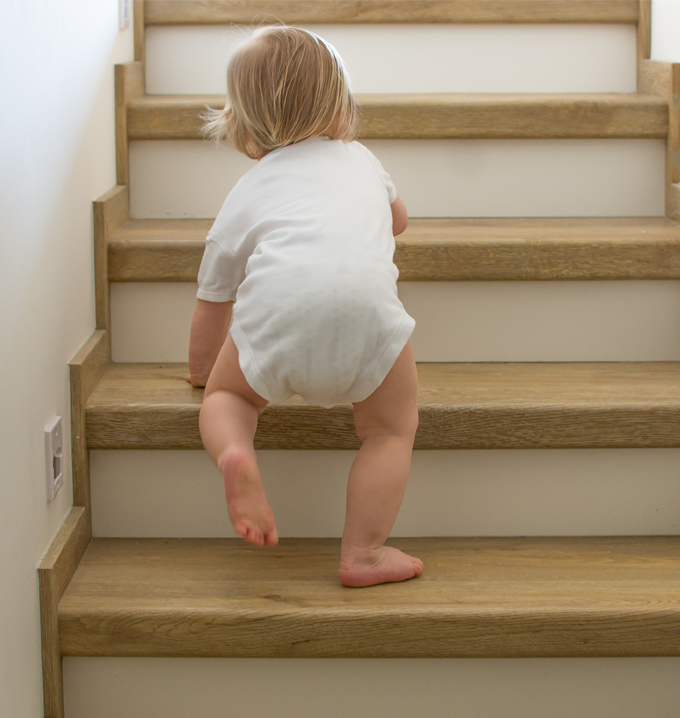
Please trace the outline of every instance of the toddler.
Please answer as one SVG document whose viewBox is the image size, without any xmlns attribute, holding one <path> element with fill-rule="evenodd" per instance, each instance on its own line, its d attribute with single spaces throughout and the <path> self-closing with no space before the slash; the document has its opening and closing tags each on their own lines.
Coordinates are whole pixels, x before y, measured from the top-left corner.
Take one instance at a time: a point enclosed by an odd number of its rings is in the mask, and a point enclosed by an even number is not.
<svg viewBox="0 0 680 718">
<path fill-rule="evenodd" d="M 422 561 L 385 545 L 403 499 L 418 420 L 416 368 L 410 339 L 415 323 L 397 298 L 393 235 L 403 232 L 407 224 L 406 208 L 378 160 L 357 141 L 357 109 L 341 59 L 330 45 L 309 31 L 277 25 L 258 30 L 238 47 L 228 67 L 228 108 L 212 113 L 206 129 L 214 139 L 230 138 L 237 149 L 259 162 L 241 178 L 228 196 L 208 236 L 199 276 L 198 298 L 191 329 L 188 381 L 206 389 L 199 423 L 204 446 L 223 475 L 229 516 L 236 532 L 255 546 L 273 546 L 279 542 L 273 516 L 262 486 L 253 444 L 258 418 L 269 402 L 281 402 L 298 393 L 308 403 L 329 407 L 351 401 L 361 446 L 349 473 L 339 576 L 344 585 L 356 587 L 409 579 L 422 573 Z"/>
</svg>

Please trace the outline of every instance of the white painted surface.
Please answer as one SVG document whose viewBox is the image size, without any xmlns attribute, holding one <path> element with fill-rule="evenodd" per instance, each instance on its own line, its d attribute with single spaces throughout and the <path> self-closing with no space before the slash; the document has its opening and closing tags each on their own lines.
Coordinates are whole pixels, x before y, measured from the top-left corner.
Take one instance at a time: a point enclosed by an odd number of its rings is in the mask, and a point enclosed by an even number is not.
<svg viewBox="0 0 680 718">
<path fill-rule="evenodd" d="M 305 25 L 335 46 L 345 62 L 356 93 L 519 92 L 636 92 L 635 26 L 623 25 L 398 25 Z M 147 31 L 147 91 L 152 94 L 226 93 L 226 68 L 234 47 L 247 32 L 243 27 L 199 26 L 195 27 L 150 27 Z"/>
<path fill-rule="evenodd" d="M 406 495 L 392 536 L 627 535 L 675 534 L 680 533 L 680 483 L 678 479 L 680 449 L 579 449 L 571 450 L 415 451 Z M 221 476 L 204 451 L 92 451 L 93 530 L 96 536 L 135 537 L 234 537 L 227 515 Z M 280 535 L 290 537 L 340 537 L 344 521 L 346 478 L 355 452 L 349 451 L 259 451 L 258 456 L 264 484 Z"/>
<path fill-rule="evenodd" d="M 652 47 L 651 58 L 658 61 L 680 63 L 680 2 L 676 0 L 652 0 Z"/>
<path fill-rule="evenodd" d="M 417 361 L 649 361 L 680 360 L 680 281 L 609 281 L 605 282 L 473 282 L 399 283 L 399 295 L 406 309 L 416 320 L 413 343 Z M 195 303 L 196 283 L 120 283 L 111 285 L 111 311 L 113 360 L 121 362 L 187 362 L 190 325 Z"/>
<path fill-rule="evenodd" d="M 227 716 L 279 716 L 283 718 L 412 718 L 418 714 L 434 718 L 565 718 L 676 718 L 680 698 L 680 658 L 502 659 L 223 659 L 122 658 L 64 658 L 66 712 L 69 718 L 194 718 L 221 718 Z"/>
<path fill-rule="evenodd" d="M 4 90 L 0 124 L 0 329 L 0 370 L 3 385 L 0 413 L 0 453 L 2 457 L 0 523 L 0 714 L 14 718 L 43 717 L 40 630 L 37 566 L 72 505 L 71 452 L 64 456 L 64 487 L 54 501 L 46 503 L 43 427 L 56 414 L 64 417 L 64 446 L 70 446 L 68 361 L 94 330 L 94 303 L 92 257 L 92 200 L 115 186 L 113 63 L 132 60 L 132 32 L 119 32 L 116 0 L 3 0 L 0 27 L 0 84 Z"/>
<path fill-rule="evenodd" d="M 417 321 L 412 341 L 419 361 L 639 361 L 680 360 L 680 282 L 670 281 L 606 282 L 517 282 L 403 283 L 399 284 L 399 295 L 408 311 Z"/>
<path fill-rule="evenodd" d="M 411 217 L 588 216 L 658 216 L 664 214 L 664 186 L 665 146 L 663 140 L 378 140 L 365 142 L 391 175 Z M 131 211 L 133 218 L 215 217 L 228 193 L 239 178 L 254 163 L 230 146 L 220 147 L 198 140 L 137 141 L 130 144 Z"/>
</svg>

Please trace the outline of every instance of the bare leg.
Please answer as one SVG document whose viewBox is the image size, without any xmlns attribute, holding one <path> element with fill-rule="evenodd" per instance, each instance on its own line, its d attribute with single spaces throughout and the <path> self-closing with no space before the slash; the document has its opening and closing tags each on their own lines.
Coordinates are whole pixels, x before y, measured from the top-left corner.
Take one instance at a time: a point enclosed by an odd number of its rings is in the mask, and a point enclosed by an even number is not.
<svg viewBox="0 0 680 718">
<path fill-rule="evenodd" d="M 368 399 L 354 405 L 356 429 L 362 444 L 350 471 L 347 494 L 347 511 L 342 543 L 339 576 L 344 585 L 356 587 L 404 580 L 419 575 L 423 566 L 420 560 L 395 549 L 383 545 L 390 533 L 403 499 L 410 466 L 413 443 L 418 422 L 417 403 L 417 376 L 412 347 L 409 341 L 380 387 Z"/>
<path fill-rule="evenodd" d="M 232 339 L 229 335 L 215 364 L 207 384 L 199 421 L 200 430 L 205 448 L 223 475 L 229 516 L 236 532 L 251 544 L 273 546 L 279 542 L 273 515 L 266 498 L 262 485 L 253 444 L 258 418 L 267 405 L 267 401 L 254 392 L 247 383 L 238 363 L 238 351 Z"/>
</svg>

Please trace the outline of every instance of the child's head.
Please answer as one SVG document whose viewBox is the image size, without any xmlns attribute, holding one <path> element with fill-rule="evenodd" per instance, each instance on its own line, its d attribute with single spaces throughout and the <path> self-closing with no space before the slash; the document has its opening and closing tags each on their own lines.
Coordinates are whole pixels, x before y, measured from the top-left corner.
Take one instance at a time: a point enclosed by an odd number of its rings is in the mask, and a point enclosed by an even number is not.
<svg viewBox="0 0 680 718">
<path fill-rule="evenodd" d="M 224 111 L 210 112 L 205 132 L 218 141 L 228 136 L 238 150 L 257 160 L 271 151 L 312 137 L 324 135 L 332 139 L 352 140 L 356 137 L 358 120 L 356 106 L 342 60 L 332 46 L 314 34 L 298 28 L 282 26 L 273 26 L 256 30 L 251 37 L 240 45 L 230 62 L 227 74 L 228 104 Z"/>
</svg>

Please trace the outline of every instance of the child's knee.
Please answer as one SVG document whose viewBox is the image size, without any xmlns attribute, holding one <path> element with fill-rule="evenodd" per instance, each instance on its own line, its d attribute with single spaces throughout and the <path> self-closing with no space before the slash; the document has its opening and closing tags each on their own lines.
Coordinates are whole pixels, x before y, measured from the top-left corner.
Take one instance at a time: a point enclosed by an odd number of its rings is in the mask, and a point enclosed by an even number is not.
<svg viewBox="0 0 680 718">
<path fill-rule="evenodd" d="M 409 436 L 415 438 L 416 433 L 419 425 L 419 414 L 417 406 L 414 406 L 408 411 L 404 417 L 404 433 Z"/>
<path fill-rule="evenodd" d="M 413 441 L 420 421 L 417 407 L 414 407 L 396 414 L 380 417 L 359 415 L 355 413 L 355 426 L 358 437 L 362 443 L 368 438 L 374 436 L 395 436 Z"/>
</svg>

